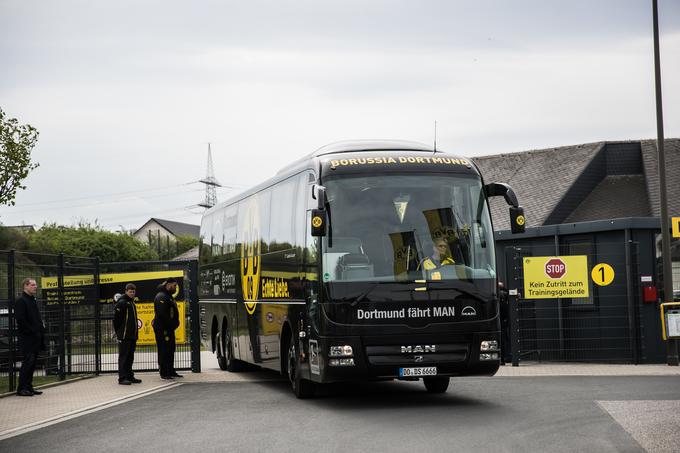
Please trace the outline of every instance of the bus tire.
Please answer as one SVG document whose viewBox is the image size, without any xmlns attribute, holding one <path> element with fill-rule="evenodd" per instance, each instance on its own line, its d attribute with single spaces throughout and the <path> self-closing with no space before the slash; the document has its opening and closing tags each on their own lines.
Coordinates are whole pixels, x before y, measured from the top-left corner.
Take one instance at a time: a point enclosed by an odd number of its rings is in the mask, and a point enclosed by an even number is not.
<svg viewBox="0 0 680 453">
<path fill-rule="evenodd" d="M 243 367 L 242 362 L 234 358 L 231 345 L 231 337 L 227 325 L 225 324 L 222 329 L 222 333 L 217 335 L 217 358 L 220 369 L 231 372 L 237 372 L 242 371 Z"/>
<path fill-rule="evenodd" d="M 300 378 L 299 365 L 299 361 L 296 344 L 289 336 L 288 343 L 288 354 L 286 362 L 286 374 L 289 380 L 293 392 L 297 398 L 303 399 L 313 397 L 315 393 L 315 386 L 313 382 L 309 380 Z"/>
<path fill-rule="evenodd" d="M 424 385 L 428 393 L 445 393 L 449 385 L 450 379 L 449 377 L 441 376 L 437 376 L 435 377 L 427 377 L 423 378 Z"/>
<path fill-rule="evenodd" d="M 227 360 L 224 354 L 223 346 L 223 342 L 220 332 L 216 336 L 216 349 L 215 351 L 218 364 L 221 370 L 227 371 Z"/>
</svg>

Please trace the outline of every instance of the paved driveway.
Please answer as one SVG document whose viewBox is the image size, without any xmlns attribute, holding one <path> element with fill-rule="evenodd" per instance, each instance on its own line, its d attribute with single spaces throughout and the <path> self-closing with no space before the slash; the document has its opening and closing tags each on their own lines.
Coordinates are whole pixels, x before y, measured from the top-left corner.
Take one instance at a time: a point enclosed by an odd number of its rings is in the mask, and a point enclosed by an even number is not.
<svg viewBox="0 0 680 453">
<path fill-rule="evenodd" d="M 680 403 L 680 380 L 676 376 L 532 377 L 457 378 L 445 395 L 428 395 L 420 383 L 403 382 L 334 386 L 314 400 L 297 400 L 284 382 L 273 375 L 271 380 L 184 384 L 77 418 L 1 441 L 0 451 L 38 451 L 48 446 L 51 452 L 132 451 L 157 452 L 180 451 L 344 452 L 353 451 L 372 452 L 513 451 L 597 452 L 624 451 L 676 451 L 680 441 Z"/>
</svg>

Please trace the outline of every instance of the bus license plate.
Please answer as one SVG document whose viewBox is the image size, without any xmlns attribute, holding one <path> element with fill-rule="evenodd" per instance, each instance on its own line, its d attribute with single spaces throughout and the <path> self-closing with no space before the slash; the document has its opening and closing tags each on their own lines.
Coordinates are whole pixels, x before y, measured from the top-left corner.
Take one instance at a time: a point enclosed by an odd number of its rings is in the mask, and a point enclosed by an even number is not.
<svg viewBox="0 0 680 453">
<path fill-rule="evenodd" d="M 437 375 L 437 367 L 415 367 L 411 368 L 399 368 L 399 377 L 411 377 L 432 376 Z"/>
</svg>

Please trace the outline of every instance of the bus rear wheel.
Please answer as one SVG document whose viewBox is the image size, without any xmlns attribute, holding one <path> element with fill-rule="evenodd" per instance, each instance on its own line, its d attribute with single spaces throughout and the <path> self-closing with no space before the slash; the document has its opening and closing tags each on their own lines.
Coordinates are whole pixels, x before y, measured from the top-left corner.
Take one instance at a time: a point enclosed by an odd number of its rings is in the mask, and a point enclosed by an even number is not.
<svg viewBox="0 0 680 453">
<path fill-rule="evenodd" d="M 445 393 L 449 385 L 450 379 L 449 377 L 436 376 L 438 377 L 427 377 L 423 378 L 424 385 L 428 393 Z"/>
<path fill-rule="evenodd" d="M 295 343 L 292 338 L 289 341 L 288 354 L 286 362 L 286 374 L 289 380 L 292 390 L 296 397 L 301 399 L 313 397 L 315 392 L 315 387 L 313 382 L 302 378 L 299 375 L 299 366 L 297 350 Z"/>
</svg>

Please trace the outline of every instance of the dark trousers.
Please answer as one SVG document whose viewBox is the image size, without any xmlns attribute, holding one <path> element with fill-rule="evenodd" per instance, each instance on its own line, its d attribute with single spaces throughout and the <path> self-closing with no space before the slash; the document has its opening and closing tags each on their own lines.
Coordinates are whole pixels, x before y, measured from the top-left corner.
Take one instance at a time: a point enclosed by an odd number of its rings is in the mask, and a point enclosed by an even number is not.
<svg viewBox="0 0 680 453">
<path fill-rule="evenodd" d="M 136 340 L 119 340 L 119 350 L 118 367 L 119 381 L 126 379 L 130 379 L 134 377 L 134 374 L 132 370 L 134 359 L 134 354 L 136 347 Z"/>
<path fill-rule="evenodd" d="M 22 364 L 20 370 L 19 376 L 18 391 L 25 390 L 29 390 L 33 389 L 33 374 L 35 369 L 38 351 L 23 351 L 23 357 Z"/>
<path fill-rule="evenodd" d="M 174 331 L 168 331 L 164 334 L 162 330 L 154 329 L 158 353 L 158 357 L 159 371 L 161 376 L 171 376 L 176 373 L 174 366 L 174 357 L 176 346 Z"/>
</svg>

